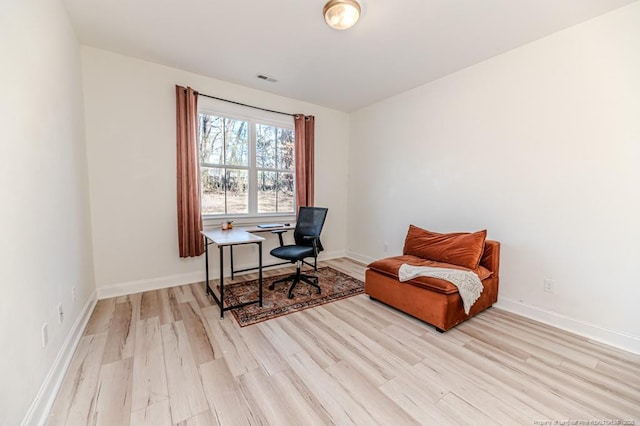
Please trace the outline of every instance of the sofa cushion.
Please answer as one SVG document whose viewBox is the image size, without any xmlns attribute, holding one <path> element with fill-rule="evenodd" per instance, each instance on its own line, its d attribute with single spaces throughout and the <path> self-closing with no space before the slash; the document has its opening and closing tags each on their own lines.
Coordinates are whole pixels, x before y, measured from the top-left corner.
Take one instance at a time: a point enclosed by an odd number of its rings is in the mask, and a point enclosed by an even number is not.
<svg viewBox="0 0 640 426">
<path fill-rule="evenodd" d="M 423 266 L 449 268 L 475 272 L 482 281 L 492 276 L 492 272 L 482 266 L 474 269 L 467 268 L 457 265 L 434 261 L 411 255 L 402 255 L 380 259 L 368 265 L 369 268 L 377 272 L 388 275 L 397 279 L 400 266 L 405 263 L 414 266 Z M 404 283 L 420 287 L 440 293 L 449 294 L 458 292 L 457 286 L 448 281 L 436 278 L 426 277 L 418 277 Z"/>
<path fill-rule="evenodd" d="M 468 268 L 473 270 L 478 267 L 483 253 L 486 236 L 486 230 L 470 233 L 454 233 L 442 234 L 429 231 L 413 225 L 410 225 L 405 241 L 403 254 L 408 255 L 413 255 L 424 259 L 456 265 Z"/>
</svg>

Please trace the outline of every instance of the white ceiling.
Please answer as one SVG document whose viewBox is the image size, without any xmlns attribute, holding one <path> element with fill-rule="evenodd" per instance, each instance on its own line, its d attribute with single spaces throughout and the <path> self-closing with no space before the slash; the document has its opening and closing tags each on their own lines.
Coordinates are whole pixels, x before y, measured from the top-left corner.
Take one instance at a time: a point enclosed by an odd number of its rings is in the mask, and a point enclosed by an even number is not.
<svg viewBox="0 0 640 426">
<path fill-rule="evenodd" d="M 327 28 L 322 16 L 323 0 L 64 0 L 81 43 L 320 105 L 348 112 L 431 81 L 486 59 L 637 0 L 361 0 L 362 10 L 361 20 L 351 30 L 339 31 Z M 272 83 L 256 79 L 258 72 L 275 77 L 279 82 Z"/>
</svg>

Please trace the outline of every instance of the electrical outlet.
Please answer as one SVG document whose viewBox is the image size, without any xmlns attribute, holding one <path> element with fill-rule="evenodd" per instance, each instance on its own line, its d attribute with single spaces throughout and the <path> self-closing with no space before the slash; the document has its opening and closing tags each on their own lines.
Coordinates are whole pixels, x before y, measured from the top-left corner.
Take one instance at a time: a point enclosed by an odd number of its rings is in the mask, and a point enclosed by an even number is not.
<svg viewBox="0 0 640 426">
<path fill-rule="evenodd" d="M 42 332 L 41 336 L 42 342 L 42 347 L 45 348 L 48 342 L 48 325 L 49 324 L 45 323 L 44 324 L 42 327 Z"/>
<path fill-rule="evenodd" d="M 72 301 L 74 304 L 77 300 L 77 296 L 76 287 L 74 287 L 76 286 L 72 287 Z"/>
<path fill-rule="evenodd" d="M 63 322 L 64 318 L 64 313 L 63 309 L 62 304 L 58 304 L 58 308 L 57 306 L 58 312 L 58 321 L 60 325 Z"/>
<path fill-rule="evenodd" d="M 544 279 L 543 284 L 543 288 L 544 292 L 551 293 L 552 295 L 555 291 L 555 281 L 547 278 L 548 279 Z"/>
</svg>

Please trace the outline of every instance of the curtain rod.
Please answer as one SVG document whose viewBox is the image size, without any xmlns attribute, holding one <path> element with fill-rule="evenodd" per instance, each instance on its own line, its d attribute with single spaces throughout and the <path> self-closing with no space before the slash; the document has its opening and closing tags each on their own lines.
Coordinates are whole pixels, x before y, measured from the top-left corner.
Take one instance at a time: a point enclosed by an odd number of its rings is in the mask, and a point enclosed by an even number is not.
<svg viewBox="0 0 640 426">
<path fill-rule="evenodd" d="M 247 107 L 264 111 L 274 113 L 295 117 L 299 116 L 296 114 L 286 113 L 284 112 L 267 109 L 260 107 L 250 105 L 238 102 L 217 97 L 197 92 L 198 96 L 203 96 L 209 98 L 218 100 L 234 104 L 242 106 Z"/>
</svg>

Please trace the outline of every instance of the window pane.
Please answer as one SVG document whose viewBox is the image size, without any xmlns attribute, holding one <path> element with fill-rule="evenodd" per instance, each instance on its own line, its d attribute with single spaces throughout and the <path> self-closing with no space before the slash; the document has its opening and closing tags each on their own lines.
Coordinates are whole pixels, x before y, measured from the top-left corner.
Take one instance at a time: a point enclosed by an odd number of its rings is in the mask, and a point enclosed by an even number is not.
<svg viewBox="0 0 640 426">
<path fill-rule="evenodd" d="M 258 213 L 273 213 L 277 212 L 277 199 L 276 195 L 277 187 L 277 172 L 258 171 Z"/>
<path fill-rule="evenodd" d="M 278 212 L 294 212 L 294 173 L 278 173 L 279 177 L 278 181 L 277 202 L 278 208 Z"/>
<path fill-rule="evenodd" d="M 201 167 L 201 214 L 225 214 L 225 200 L 223 184 L 224 169 L 220 168 L 211 168 Z"/>
<path fill-rule="evenodd" d="M 278 129 L 277 148 L 277 168 L 281 170 L 294 170 L 295 165 L 294 160 L 294 150 L 295 146 L 294 135 L 294 130 L 290 129 Z"/>
<path fill-rule="evenodd" d="M 293 173 L 282 173 L 267 171 L 258 171 L 258 213 L 273 213 L 294 212 L 294 180 Z"/>
<path fill-rule="evenodd" d="M 226 165 L 244 166 L 248 166 L 248 148 L 249 144 L 248 133 L 248 123 L 245 121 L 226 118 L 224 119 L 225 139 L 225 155 Z"/>
<path fill-rule="evenodd" d="M 223 121 L 221 118 L 203 114 L 199 114 L 200 156 L 200 162 L 203 163 L 218 164 L 223 165 Z"/>
<path fill-rule="evenodd" d="M 226 190 L 227 200 L 227 214 L 244 214 L 248 213 L 248 171 L 244 170 L 227 170 Z"/>
<path fill-rule="evenodd" d="M 201 210 L 203 215 L 224 214 L 244 214 L 248 213 L 248 172 L 244 170 L 226 170 L 223 168 L 217 168 L 201 167 Z"/>
<path fill-rule="evenodd" d="M 272 126 L 257 124 L 256 127 L 256 163 L 258 168 L 276 168 L 276 129 Z"/>
</svg>

